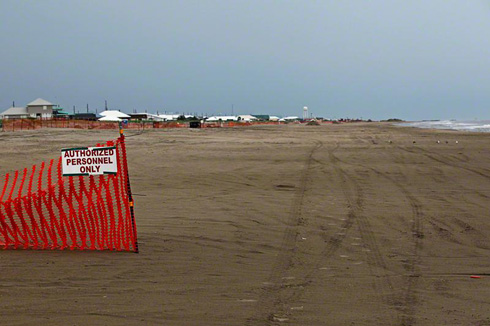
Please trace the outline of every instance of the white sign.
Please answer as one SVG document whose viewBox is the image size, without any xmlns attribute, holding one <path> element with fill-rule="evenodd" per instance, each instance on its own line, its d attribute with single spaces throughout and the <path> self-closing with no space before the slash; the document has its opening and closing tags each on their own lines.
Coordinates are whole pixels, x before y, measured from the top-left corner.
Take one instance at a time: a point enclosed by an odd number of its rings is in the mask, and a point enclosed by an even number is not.
<svg viewBox="0 0 490 326">
<path fill-rule="evenodd" d="M 116 148 L 114 147 L 99 147 L 79 148 L 63 149 L 61 150 L 62 164 L 62 170 L 63 176 L 88 175 L 113 174 L 117 174 L 117 163 Z"/>
</svg>

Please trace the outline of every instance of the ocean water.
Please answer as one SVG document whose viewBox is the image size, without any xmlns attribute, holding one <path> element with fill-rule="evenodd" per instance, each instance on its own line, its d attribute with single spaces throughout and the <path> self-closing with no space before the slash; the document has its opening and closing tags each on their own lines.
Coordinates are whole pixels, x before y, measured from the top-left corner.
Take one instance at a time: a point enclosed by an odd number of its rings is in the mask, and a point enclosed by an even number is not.
<svg viewBox="0 0 490 326">
<path fill-rule="evenodd" d="M 436 121 L 423 121 L 403 123 L 399 125 L 421 128 L 438 129 L 455 130 L 477 132 L 490 132 L 490 120 L 459 121 L 453 120 L 440 120 Z"/>
</svg>

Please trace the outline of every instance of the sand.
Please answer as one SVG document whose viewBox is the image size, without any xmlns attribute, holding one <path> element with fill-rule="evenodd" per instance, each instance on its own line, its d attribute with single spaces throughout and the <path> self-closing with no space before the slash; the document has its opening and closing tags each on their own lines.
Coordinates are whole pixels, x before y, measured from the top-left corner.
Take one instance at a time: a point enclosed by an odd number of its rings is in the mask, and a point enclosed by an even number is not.
<svg viewBox="0 0 490 326">
<path fill-rule="evenodd" d="M 490 134 L 412 129 L 377 123 L 313 126 L 297 125 L 198 130 L 159 130 L 127 134 L 129 162 L 140 248 L 140 254 L 118 252 L 1 250 L 0 307 L 2 325 L 404 325 L 490 325 L 490 223 L 489 208 L 490 186 Z M 85 146 L 117 137 L 117 131 L 44 130 L 0 134 L 0 175 L 57 156 L 63 147 Z"/>
</svg>

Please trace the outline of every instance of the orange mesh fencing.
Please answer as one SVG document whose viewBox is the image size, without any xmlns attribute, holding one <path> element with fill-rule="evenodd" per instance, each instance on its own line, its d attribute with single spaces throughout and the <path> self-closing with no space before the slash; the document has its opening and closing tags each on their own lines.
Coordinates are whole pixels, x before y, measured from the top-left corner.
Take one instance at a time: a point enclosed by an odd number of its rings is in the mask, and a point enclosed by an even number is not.
<svg viewBox="0 0 490 326">
<path fill-rule="evenodd" d="M 119 122 L 109 122 L 86 120 L 56 119 L 3 119 L 2 131 L 10 131 L 33 130 L 44 128 L 59 128 L 90 129 L 113 129 L 115 130 L 119 128 Z M 124 124 L 124 128 L 130 130 L 162 129 L 183 128 L 189 128 L 189 122 L 171 121 L 161 122 L 163 121 L 130 121 Z M 239 127 L 258 125 L 275 125 L 284 124 L 284 122 L 264 121 L 256 121 L 252 122 L 244 121 L 226 121 L 222 122 L 206 122 L 201 124 L 201 128 L 216 128 Z"/>
<path fill-rule="evenodd" d="M 116 140 L 105 143 L 96 147 L 115 146 L 116 150 L 118 170 L 117 174 L 80 176 L 63 176 L 61 157 L 10 174 L 6 174 L 3 181 L 0 181 L 0 246 L 6 249 L 61 249 L 133 251 L 138 253 L 137 236 L 128 174 L 124 134 Z"/>
</svg>

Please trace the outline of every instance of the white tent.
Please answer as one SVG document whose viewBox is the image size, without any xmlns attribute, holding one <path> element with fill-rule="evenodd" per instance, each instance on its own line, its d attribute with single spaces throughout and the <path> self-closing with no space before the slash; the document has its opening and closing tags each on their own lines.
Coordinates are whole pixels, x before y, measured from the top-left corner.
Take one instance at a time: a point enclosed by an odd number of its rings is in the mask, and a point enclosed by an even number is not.
<svg viewBox="0 0 490 326">
<path fill-rule="evenodd" d="M 130 117 L 130 116 L 122 112 L 115 110 L 107 110 L 100 113 L 100 115 L 104 117 L 111 117 L 123 119 L 129 119 Z"/>
<path fill-rule="evenodd" d="M 257 118 L 251 115 L 239 115 L 238 118 L 239 120 L 248 122 L 253 121 L 259 120 Z"/>
<path fill-rule="evenodd" d="M 157 116 L 164 121 L 178 120 L 176 119 L 180 116 L 177 114 L 161 114 Z"/>
<path fill-rule="evenodd" d="M 296 116 L 287 116 L 289 117 L 285 117 L 279 120 L 280 121 L 292 121 L 299 120 L 300 118 Z"/>
<path fill-rule="evenodd" d="M 103 117 L 98 119 L 98 121 L 104 121 L 119 122 L 123 120 L 115 116 L 107 115 L 109 116 L 103 116 Z"/>
<path fill-rule="evenodd" d="M 228 121 L 238 121 L 238 117 L 236 116 L 211 116 L 213 117 L 208 117 L 206 120 L 210 122 L 214 122 L 221 121 L 225 122 Z"/>
</svg>

